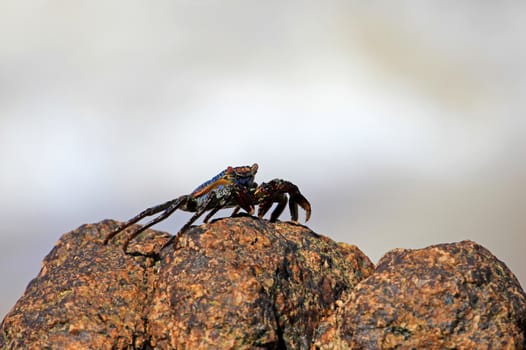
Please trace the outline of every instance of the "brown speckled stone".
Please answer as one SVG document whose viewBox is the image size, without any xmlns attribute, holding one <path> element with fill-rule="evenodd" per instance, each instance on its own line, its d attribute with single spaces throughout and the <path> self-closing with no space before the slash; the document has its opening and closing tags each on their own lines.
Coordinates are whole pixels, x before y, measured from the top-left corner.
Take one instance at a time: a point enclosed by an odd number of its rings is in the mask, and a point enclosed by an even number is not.
<svg viewBox="0 0 526 350">
<path fill-rule="evenodd" d="M 159 248 L 167 240 L 167 234 L 149 230 L 130 243 L 128 256 L 120 250 L 124 234 L 107 246 L 102 245 L 102 238 L 116 226 L 116 222 L 108 221 L 92 225 L 85 225 L 64 235 L 44 260 L 41 272 L 28 286 L 24 294 L 4 319 L 0 327 L 0 348 L 137 349 L 159 348 L 234 349 L 307 349 L 321 318 L 329 313 L 343 292 L 352 288 L 371 273 L 373 267 L 369 259 L 354 246 L 340 244 L 314 233 L 304 226 L 287 223 L 274 223 L 250 217 L 221 219 L 184 232 L 175 246 L 169 246 L 159 254 Z"/>
<path fill-rule="evenodd" d="M 271 349 L 309 349 L 313 333 L 321 318 L 326 315 L 343 291 L 351 288 L 372 271 L 372 263 L 355 246 L 343 247 L 328 238 L 316 234 L 305 227 L 286 223 L 275 223 L 248 217 L 233 219 L 225 219 L 187 231 L 179 240 L 176 248 L 165 255 L 157 289 L 155 293 L 149 320 L 149 329 L 152 345 L 162 348 L 209 348 L 232 349 L 254 348 Z M 165 320 L 172 320 L 168 326 Z"/>
<path fill-rule="evenodd" d="M 464 241 L 459 243 L 438 245 L 416 250 L 396 249 L 386 254 L 380 261 L 373 275 L 362 281 L 339 302 L 339 308 L 324 320 L 318 329 L 312 349 L 525 349 L 526 317 L 526 296 L 516 278 L 506 266 L 483 247 L 471 241 Z"/>
<path fill-rule="evenodd" d="M 74 231 L 64 234 L 44 260 L 39 275 L 29 283 L 24 294 L 4 319 L 0 328 L 0 348 L 13 349 L 85 349 L 140 348 L 148 339 L 145 330 L 144 313 L 152 294 L 156 276 L 151 272 L 154 259 L 142 256 L 126 256 L 115 246 L 105 246 L 101 244 L 101 236 L 116 227 L 114 221 L 105 221 L 98 224 L 84 225 Z M 166 235 L 149 231 L 147 241 L 162 244 Z"/>
</svg>

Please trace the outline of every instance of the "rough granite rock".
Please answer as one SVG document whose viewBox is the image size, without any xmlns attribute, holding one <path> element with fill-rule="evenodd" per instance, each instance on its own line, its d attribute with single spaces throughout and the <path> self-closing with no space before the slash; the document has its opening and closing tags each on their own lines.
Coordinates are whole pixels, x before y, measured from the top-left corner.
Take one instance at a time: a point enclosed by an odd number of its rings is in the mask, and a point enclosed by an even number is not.
<svg viewBox="0 0 526 350">
<path fill-rule="evenodd" d="M 386 254 L 380 261 L 375 271 L 369 278 L 362 280 L 354 290 L 348 290 L 335 312 L 327 317 L 318 328 L 312 349 L 512 349 L 526 349 L 526 297 L 517 279 L 506 266 L 483 247 L 471 241 L 465 241 L 457 243 L 437 245 L 418 250 L 396 249 Z"/>
<path fill-rule="evenodd" d="M 98 224 L 84 225 L 73 231 L 64 234 L 44 260 L 39 275 L 29 283 L 24 294 L 4 319 L 0 328 L 0 349 L 109 349 L 142 348 L 147 342 L 145 315 L 154 291 L 157 278 L 154 272 L 155 258 L 143 256 L 127 256 L 115 246 L 103 246 L 100 239 L 103 235 L 116 227 L 116 223 L 112 221 L 105 221 Z M 145 252 L 151 252 L 156 244 L 159 248 L 168 235 L 149 231 L 148 242 L 143 244 Z"/>
<path fill-rule="evenodd" d="M 372 272 L 373 264 L 357 247 L 337 243 L 302 226 L 288 223 L 272 223 L 252 217 L 224 218 L 190 229 L 182 234 L 175 245 L 158 252 L 169 234 L 148 230 L 130 244 L 128 256 L 120 248 L 124 234 L 107 246 L 102 245 L 102 238 L 118 224 L 113 221 L 105 221 L 98 224 L 86 225 L 64 235 L 44 260 L 41 272 L 28 286 L 25 292 L 0 325 L 0 348 L 101 349 L 187 349 L 306 349 L 310 347 L 313 335 L 321 319 L 329 314 L 344 292 L 349 291 Z"/>
<path fill-rule="evenodd" d="M 170 235 L 148 229 L 130 244 L 128 254 L 122 253 L 121 244 L 126 235 L 121 235 L 109 245 L 102 245 L 102 238 L 117 226 L 117 222 L 109 221 L 83 226 L 64 235 L 45 259 L 41 271 L 0 325 L 0 349 L 189 349 L 526 349 L 526 297 L 517 280 L 505 265 L 484 248 L 471 241 L 439 245 L 417 250 L 397 249 L 385 254 L 373 273 L 373 265 L 357 247 L 335 242 L 300 225 L 276 223 L 246 216 L 222 219 L 190 229 L 181 234 L 175 245 L 159 251 Z"/>
</svg>

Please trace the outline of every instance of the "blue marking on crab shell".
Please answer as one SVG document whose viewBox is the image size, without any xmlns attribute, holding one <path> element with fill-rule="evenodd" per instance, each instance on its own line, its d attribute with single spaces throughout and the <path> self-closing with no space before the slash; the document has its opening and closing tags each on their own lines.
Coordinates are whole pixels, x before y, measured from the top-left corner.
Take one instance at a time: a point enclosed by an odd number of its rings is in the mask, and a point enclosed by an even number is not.
<svg viewBox="0 0 526 350">
<path fill-rule="evenodd" d="M 192 191 L 192 195 L 193 194 L 200 191 L 204 188 L 210 185 L 224 177 L 226 170 L 224 170 L 222 171 L 211 179 L 207 181 L 200 185 Z"/>
</svg>

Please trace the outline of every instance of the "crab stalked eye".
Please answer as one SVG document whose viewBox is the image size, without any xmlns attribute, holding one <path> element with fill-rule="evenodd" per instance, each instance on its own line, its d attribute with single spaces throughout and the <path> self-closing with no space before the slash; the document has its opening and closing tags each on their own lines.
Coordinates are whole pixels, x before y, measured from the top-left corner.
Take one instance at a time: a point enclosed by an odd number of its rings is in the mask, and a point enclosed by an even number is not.
<svg viewBox="0 0 526 350">
<path fill-rule="evenodd" d="M 223 172 L 223 174 L 222 178 L 228 180 L 229 180 L 234 176 L 236 176 L 236 172 L 234 167 L 230 166 Z"/>
</svg>

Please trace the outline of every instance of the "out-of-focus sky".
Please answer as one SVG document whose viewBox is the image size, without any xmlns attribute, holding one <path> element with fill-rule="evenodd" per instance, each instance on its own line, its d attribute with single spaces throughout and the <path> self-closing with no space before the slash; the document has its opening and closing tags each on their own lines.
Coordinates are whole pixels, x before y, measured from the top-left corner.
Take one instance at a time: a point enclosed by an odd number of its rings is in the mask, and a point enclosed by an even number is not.
<svg viewBox="0 0 526 350">
<path fill-rule="evenodd" d="M 525 286 L 526 214 L 526 123 L 524 98 L 526 94 L 526 2 L 439 1 L 335 1 L 313 2 L 277 1 L 41 1 L 6 1 L 0 3 L 0 223 L 0 318 L 10 309 L 39 270 L 41 261 L 64 232 L 107 218 L 125 220 L 145 208 L 185 194 L 227 166 L 259 163 L 258 182 L 280 177 L 296 183 L 314 207 L 309 227 L 334 239 L 358 245 L 374 262 L 393 247 L 418 248 L 433 244 L 471 239 L 485 246 L 510 267 Z M 190 215 L 179 212 L 156 227 L 176 233 Z"/>
</svg>

